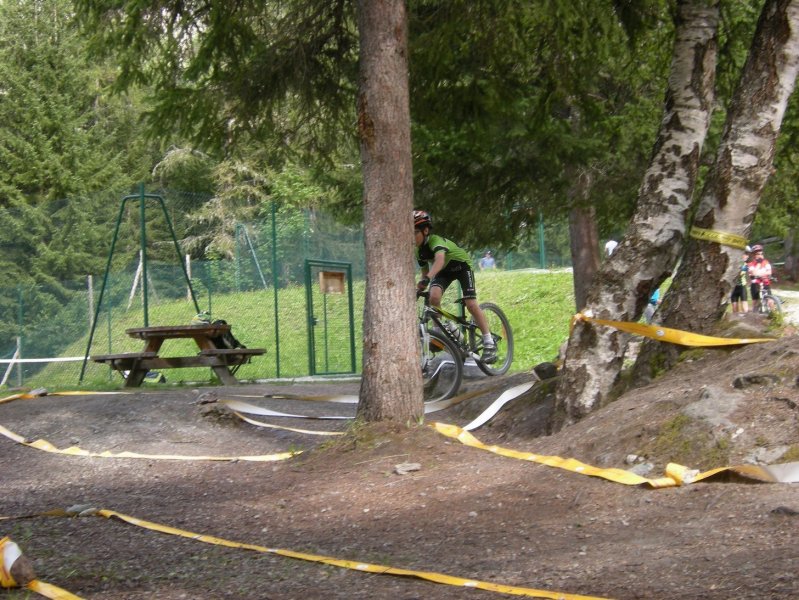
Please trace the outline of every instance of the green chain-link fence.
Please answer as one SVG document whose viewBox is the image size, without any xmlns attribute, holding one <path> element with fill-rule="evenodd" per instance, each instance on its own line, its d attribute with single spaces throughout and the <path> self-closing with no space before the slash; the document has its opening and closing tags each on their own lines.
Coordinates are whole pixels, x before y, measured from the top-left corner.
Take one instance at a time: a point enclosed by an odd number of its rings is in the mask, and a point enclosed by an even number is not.
<svg viewBox="0 0 799 600">
<path fill-rule="evenodd" d="M 345 226 L 323 212 L 273 206 L 270 214 L 258 222 L 235 225 L 229 258 L 198 261 L 177 254 L 164 217 L 158 210 L 147 210 L 146 240 L 141 237 L 137 201 L 122 215 L 118 238 L 107 278 L 102 271 L 77 281 L 61 281 L 25 286 L 8 280 L 0 290 L 0 387 L 91 388 L 116 387 L 123 383 L 121 376 L 104 365 L 82 360 L 87 355 L 142 351 L 142 342 L 124 334 L 131 327 L 189 324 L 199 309 L 231 324 L 234 335 L 249 348 L 265 348 L 267 353 L 239 369 L 236 376 L 243 380 L 301 377 L 314 373 L 359 370 L 364 271 L 364 253 L 361 227 Z M 353 320 L 345 296 L 319 296 L 317 272 L 307 281 L 307 261 L 333 261 L 348 264 Z M 200 202 L 193 194 L 164 193 L 166 208 L 182 248 L 194 233 L 184 211 Z M 497 255 L 497 269 L 540 267 L 541 257 L 532 252 Z M 209 381 L 210 369 L 169 369 L 162 373 L 169 383 Z M 192 341 L 170 340 L 164 345 L 164 355 L 179 356 L 198 352 Z M 563 265 L 563 259 L 550 252 L 546 266 Z M 193 299 L 185 276 L 188 272 L 194 294 Z M 349 346 L 349 338 L 355 339 L 354 350 Z M 142 262 L 142 243 L 147 251 Z M 475 265 L 481 253 L 475 252 Z"/>
</svg>

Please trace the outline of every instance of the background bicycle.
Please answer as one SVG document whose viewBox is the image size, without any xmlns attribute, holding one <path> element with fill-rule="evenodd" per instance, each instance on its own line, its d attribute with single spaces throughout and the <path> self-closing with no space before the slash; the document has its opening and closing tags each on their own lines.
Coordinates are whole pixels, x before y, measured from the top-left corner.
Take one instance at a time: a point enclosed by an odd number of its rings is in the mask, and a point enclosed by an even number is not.
<svg viewBox="0 0 799 600">
<path fill-rule="evenodd" d="M 782 301 L 768 289 L 764 285 L 762 280 L 758 281 L 759 301 L 754 301 L 755 303 L 753 310 L 758 313 L 767 315 L 772 314 L 782 314 Z M 771 283 L 776 282 L 776 278 L 772 278 Z"/>
</svg>

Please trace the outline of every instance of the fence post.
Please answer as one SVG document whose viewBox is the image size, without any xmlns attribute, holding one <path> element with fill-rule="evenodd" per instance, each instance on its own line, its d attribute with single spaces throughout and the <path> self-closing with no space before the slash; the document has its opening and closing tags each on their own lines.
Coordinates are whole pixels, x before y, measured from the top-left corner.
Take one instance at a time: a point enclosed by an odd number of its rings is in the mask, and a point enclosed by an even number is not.
<svg viewBox="0 0 799 600">
<path fill-rule="evenodd" d="M 18 362 L 16 363 L 17 369 L 17 373 L 18 387 L 22 387 L 24 382 L 23 380 L 22 363 L 21 361 L 22 357 L 22 340 L 21 336 L 17 336 L 16 340 L 17 344 L 16 355 Z"/>
<path fill-rule="evenodd" d="M 140 187 L 139 209 L 140 207 L 140 247 L 141 255 L 140 262 L 142 270 L 142 275 L 141 288 L 143 300 L 144 326 L 149 326 L 148 295 L 148 276 L 146 247 L 147 243 L 146 230 L 145 192 L 143 182 Z"/>
<path fill-rule="evenodd" d="M 19 334 L 17 337 L 17 351 L 19 360 L 23 359 L 22 350 L 24 319 L 24 293 L 21 285 L 17 287 L 18 293 L 18 330 Z M 22 362 L 17 362 L 17 372 L 18 386 L 21 387 L 24 382 L 22 367 Z"/>
<path fill-rule="evenodd" d="M 276 212 L 276 204 L 274 200 L 271 202 L 272 250 L 273 299 L 274 309 L 275 348 L 276 372 L 276 377 L 280 378 L 280 352 L 279 311 L 278 288 L 279 283 L 278 272 L 277 249 Z"/>
<path fill-rule="evenodd" d="M 240 266 L 241 256 L 239 246 L 239 233 L 241 229 L 241 223 L 236 223 L 235 227 L 234 242 L 234 257 L 235 271 L 234 269 L 235 277 L 235 288 L 236 292 L 241 292 L 241 264 Z"/>
<path fill-rule="evenodd" d="M 19 348 L 18 344 L 19 338 L 17 338 L 17 346 L 6 369 L 5 373 L 0 381 L 0 387 L 5 385 L 15 365 L 19 365 L 19 363 L 14 361 L 19 358 Z"/>
<path fill-rule="evenodd" d="M 538 229 L 539 247 L 539 251 L 540 269 L 546 269 L 546 255 L 544 233 L 544 226 L 543 217 L 540 211 L 538 214 Z"/>
<path fill-rule="evenodd" d="M 93 326 L 94 314 L 94 307 L 93 284 L 93 276 L 88 274 L 87 279 L 88 308 L 88 317 L 89 329 L 90 332 Z"/>
<path fill-rule="evenodd" d="M 185 264 L 186 268 L 187 278 L 190 282 L 192 277 L 191 266 L 191 259 L 189 254 L 185 254 Z M 192 289 L 190 285 L 187 285 L 187 300 L 192 301 Z"/>
</svg>

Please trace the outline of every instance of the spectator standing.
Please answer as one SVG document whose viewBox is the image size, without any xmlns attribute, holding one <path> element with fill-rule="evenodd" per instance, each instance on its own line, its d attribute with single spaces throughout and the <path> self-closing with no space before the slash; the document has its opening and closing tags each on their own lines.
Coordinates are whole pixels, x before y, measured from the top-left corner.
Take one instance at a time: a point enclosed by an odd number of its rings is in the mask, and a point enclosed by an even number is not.
<svg viewBox="0 0 799 600">
<path fill-rule="evenodd" d="M 747 291 L 749 254 L 751 249 L 747 246 L 742 256 L 742 263 L 733 289 L 731 295 L 731 304 L 733 313 L 748 313 Z"/>
<path fill-rule="evenodd" d="M 494 269 L 496 266 L 495 260 L 492 255 L 491 251 L 486 251 L 482 257 L 479 262 L 479 266 L 481 270 Z"/>
<path fill-rule="evenodd" d="M 644 316 L 646 324 L 651 324 L 653 319 L 654 314 L 660 302 L 660 289 L 658 288 L 651 295 L 644 312 Z"/>
</svg>

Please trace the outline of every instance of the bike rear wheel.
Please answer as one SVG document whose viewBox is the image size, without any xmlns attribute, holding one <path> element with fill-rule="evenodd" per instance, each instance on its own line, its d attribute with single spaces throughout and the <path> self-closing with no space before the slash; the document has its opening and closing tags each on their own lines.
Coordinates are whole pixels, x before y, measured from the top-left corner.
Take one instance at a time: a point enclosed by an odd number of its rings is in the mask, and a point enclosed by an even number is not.
<svg viewBox="0 0 799 600">
<path fill-rule="evenodd" d="M 458 351 L 453 342 L 437 331 L 430 330 L 420 336 L 421 352 L 421 363 L 424 391 L 424 402 L 428 403 L 449 398 L 455 395 L 459 390 L 463 376 L 463 362 Z"/>
<path fill-rule="evenodd" d="M 480 360 L 476 361 L 477 366 L 485 373 L 492 376 L 501 375 L 507 372 L 512 362 L 514 346 L 512 329 L 508 320 L 503 311 L 496 305 L 492 303 L 482 303 L 480 307 L 486 318 L 491 333 L 497 347 L 497 361 L 489 365 Z M 478 328 L 476 332 L 477 350 L 481 354 L 483 343 Z"/>
</svg>

